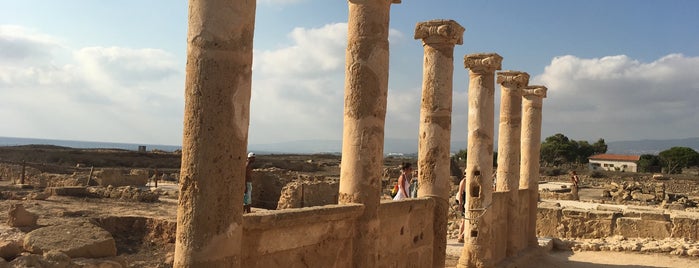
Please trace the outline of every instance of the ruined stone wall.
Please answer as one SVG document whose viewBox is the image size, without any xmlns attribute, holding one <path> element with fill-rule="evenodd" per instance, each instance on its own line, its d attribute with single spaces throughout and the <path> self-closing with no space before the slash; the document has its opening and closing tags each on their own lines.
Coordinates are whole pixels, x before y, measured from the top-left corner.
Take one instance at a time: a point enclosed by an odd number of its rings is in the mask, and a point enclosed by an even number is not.
<svg viewBox="0 0 699 268">
<path fill-rule="evenodd" d="M 435 205 L 434 200 L 427 198 L 419 198 L 417 199 L 409 199 L 401 201 L 386 201 L 381 203 L 379 207 L 380 231 L 378 240 L 379 260 L 379 267 L 432 267 L 433 245 L 433 218 Z"/>
<path fill-rule="evenodd" d="M 576 208 L 563 208 L 557 203 L 549 203 L 545 202 L 539 204 L 537 222 L 537 236 L 561 238 L 602 238 L 617 235 L 628 237 L 663 239 L 669 237 L 690 239 L 695 240 L 699 239 L 699 218 L 683 213 L 666 213 L 662 210 L 637 208 L 625 210 L 609 207 L 600 206 L 601 209 L 591 210 Z"/>
<path fill-rule="evenodd" d="M 290 183 L 283 187 L 278 203 L 277 209 L 297 208 L 316 206 L 320 206 L 332 204 L 337 204 L 338 198 L 339 180 L 312 181 L 295 181 Z"/>
<path fill-rule="evenodd" d="M 16 183 L 20 183 L 20 179 L 22 174 L 22 165 L 5 163 L 0 163 L 0 180 L 4 180 L 15 181 Z M 30 184 L 35 185 L 32 183 L 39 183 L 36 179 L 41 173 L 41 171 L 35 168 L 29 166 L 25 166 L 25 184 Z"/>
<path fill-rule="evenodd" d="M 348 205 L 333 205 L 318 207 L 260 212 L 243 215 L 243 238 L 242 267 L 286 267 L 303 264 L 307 267 L 352 267 L 352 251 L 354 232 L 357 220 L 363 209 L 363 205 L 352 204 Z"/>
<path fill-rule="evenodd" d="M 133 169 L 126 173 L 121 169 L 101 169 L 95 171 L 93 175 L 93 179 L 101 186 L 106 186 L 111 185 L 115 187 L 122 186 L 144 186 L 147 184 L 149 177 L 148 178 L 149 172 L 145 169 Z"/>
</svg>

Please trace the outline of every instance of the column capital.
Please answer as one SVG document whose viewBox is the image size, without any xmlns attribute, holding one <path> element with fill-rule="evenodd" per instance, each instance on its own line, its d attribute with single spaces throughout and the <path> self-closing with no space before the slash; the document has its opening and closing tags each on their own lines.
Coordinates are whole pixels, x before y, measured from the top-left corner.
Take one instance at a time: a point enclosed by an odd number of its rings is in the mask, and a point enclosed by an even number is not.
<svg viewBox="0 0 699 268">
<path fill-rule="evenodd" d="M 547 87 L 539 85 L 535 85 L 533 86 L 527 86 L 523 88 L 523 96 L 535 96 L 543 98 L 547 98 Z"/>
<path fill-rule="evenodd" d="M 431 20 L 417 23 L 415 29 L 414 39 L 422 39 L 424 44 L 440 43 L 453 44 L 463 44 L 463 35 L 465 28 L 453 20 L 436 19 L 438 20 Z"/>
<path fill-rule="evenodd" d="M 518 89 L 527 86 L 530 77 L 528 73 L 519 71 L 512 71 L 508 70 L 508 71 L 497 72 L 497 83 L 505 87 L 510 88 L 516 88 Z"/>
<path fill-rule="evenodd" d="M 464 64 L 465 68 L 471 69 L 472 72 L 480 73 L 481 72 L 493 72 L 501 69 L 502 57 L 496 53 L 477 53 L 465 55 L 464 60 Z"/>
</svg>

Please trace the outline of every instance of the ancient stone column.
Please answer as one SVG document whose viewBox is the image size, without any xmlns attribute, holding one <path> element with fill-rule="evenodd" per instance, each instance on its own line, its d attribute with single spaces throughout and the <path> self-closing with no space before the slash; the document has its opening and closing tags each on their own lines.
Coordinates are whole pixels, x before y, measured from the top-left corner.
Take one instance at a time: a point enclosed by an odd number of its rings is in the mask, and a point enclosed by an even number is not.
<svg viewBox="0 0 699 268">
<path fill-rule="evenodd" d="M 491 205 L 492 199 L 492 178 L 493 162 L 494 106 L 495 70 L 501 70 L 502 57 L 495 53 L 467 54 L 464 60 L 464 66 L 469 69 L 468 110 L 468 136 L 466 178 L 466 207 L 465 242 L 462 254 L 459 260 L 458 267 L 493 267 L 493 245 L 491 229 L 491 219 L 488 209 Z"/>
<path fill-rule="evenodd" d="M 380 202 L 380 194 L 383 159 L 384 130 L 387 98 L 389 55 L 389 46 L 388 39 L 390 4 L 400 2 L 400 0 L 349 0 L 348 33 L 348 43 L 346 51 L 345 87 L 342 154 L 338 203 L 342 204 L 353 203 L 362 203 L 365 207 L 363 213 L 359 218 L 353 247 L 353 267 L 378 267 L 378 247 L 379 227 L 378 209 Z"/>
<path fill-rule="evenodd" d="M 529 76 L 526 72 L 510 71 L 498 72 L 497 79 L 497 83 L 501 85 L 500 117 L 499 122 L 497 170 L 497 174 L 496 191 L 507 192 L 507 215 L 498 215 L 506 218 L 505 222 L 507 229 L 502 231 L 506 240 L 506 257 L 515 256 L 522 248 L 517 247 L 516 241 L 521 239 L 521 229 L 518 205 L 519 201 L 518 196 L 520 168 L 521 111 L 522 103 L 522 88 L 528 84 Z"/>
<path fill-rule="evenodd" d="M 242 201 L 244 186 L 246 153 L 248 136 L 253 47 L 253 37 L 256 1 L 190 0 L 189 5 L 189 20 L 185 92 L 185 106 L 180 191 L 178 206 L 174 267 L 241 267 L 242 251 Z"/>
<path fill-rule="evenodd" d="M 453 53 L 455 45 L 463 43 L 464 28 L 453 20 L 433 20 L 417 23 L 414 38 L 423 40 L 424 51 L 422 96 L 420 116 L 418 153 L 418 196 L 434 198 L 436 204 L 435 208 L 433 260 L 433 267 L 444 267 L 446 258 L 446 241 L 448 220 L 450 181 L 450 148 L 453 72 Z"/>
<path fill-rule="evenodd" d="M 523 89 L 522 110 L 521 156 L 520 185 L 520 189 L 528 189 L 529 194 L 528 211 L 528 215 L 521 215 L 527 219 L 523 222 L 526 227 L 520 231 L 525 231 L 524 238 L 528 246 L 535 247 L 538 245 L 536 233 L 537 208 L 538 198 L 538 185 L 540 165 L 541 130 L 542 116 L 542 101 L 546 96 L 547 88 L 543 86 L 528 86 Z"/>
</svg>

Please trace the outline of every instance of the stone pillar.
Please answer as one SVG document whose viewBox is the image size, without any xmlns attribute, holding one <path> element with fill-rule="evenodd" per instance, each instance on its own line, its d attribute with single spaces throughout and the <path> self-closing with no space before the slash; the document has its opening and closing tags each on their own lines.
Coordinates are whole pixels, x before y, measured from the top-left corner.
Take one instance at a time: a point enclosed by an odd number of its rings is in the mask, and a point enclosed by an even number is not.
<svg viewBox="0 0 699 268">
<path fill-rule="evenodd" d="M 446 258 L 446 242 L 448 219 L 450 183 L 450 147 L 453 75 L 453 53 L 455 45 L 463 43 L 464 28 L 453 20 L 433 20 L 417 23 L 414 38 L 423 40 L 424 51 L 422 96 L 420 116 L 418 156 L 418 196 L 434 198 L 436 204 L 435 209 L 434 229 L 433 267 L 444 267 Z"/>
<path fill-rule="evenodd" d="M 521 241 L 521 229 L 518 205 L 519 201 L 518 197 L 520 168 L 520 151 L 522 100 L 522 88 L 528 84 L 529 76 L 526 72 L 510 71 L 498 72 L 497 79 L 497 83 L 501 85 L 501 94 L 499 128 L 498 141 L 497 177 L 496 190 L 498 191 L 507 192 L 506 197 L 507 203 L 506 205 L 507 215 L 498 215 L 507 218 L 505 219 L 506 229 L 499 231 L 506 240 L 506 247 L 505 252 L 507 257 L 515 256 L 522 248 L 518 247 L 516 241 Z"/>
<path fill-rule="evenodd" d="M 501 68 L 502 57 L 495 53 L 466 55 L 464 61 L 465 68 L 469 68 L 468 111 L 468 138 L 466 176 L 466 221 L 464 234 L 465 242 L 462 254 L 459 260 L 458 267 L 493 267 L 493 235 L 491 231 L 491 218 L 488 209 L 491 205 L 492 199 L 493 142 L 494 126 L 494 105 L 495 71 Z"/>
<path fill-rule="evenodd" d="M 534 247 L 538 245 L 536 233 L 537 208 L 538 198 L 538 185 L 540 165 L 541 130 L 542 116 L 542 101 L 546 96 L 547 88 L 543 86 L 528 86 L 523 89 L 522 110 L 521 156 L 520 185 L 520 189 L 527 189 L 529 193 L 528 215 L 522 215 L 527 220 L 523 221 L 526 228 L 520 228 L 525 232 L 524 239 L 527 246 Z"/>
<path fill-rule="evenodd" d="M 353 257 L 353 267 L 378 267 L 378 247 L 379 227 L 378 209 L 380 202 L 381 179 L 383 163 L 384 130 L 387 98 L 389 55 L 389 47 L 388 38 L 390 5 L 401 0 L 376 0 L 372 1 L 356 0 L 349 0 L 348 33 L 348 43 L 346 51 L 345 87 L 342 154 L 338 203 L 342 204 L 359 203 L 365 205 L 363 213 L 359 218 L 352 247 Z"/>
<path fill-rule="evenodd" d="M 178 204 L 174 267 L 240 267 L 242 256 L 242 199 L 244 188 L 245 164 L 248 136 L 253 47 L 253 38 L 256 1 L 190 0 L 189 5 L 189 20 L 185 92 L 185 106 L 180 188 Z"/>
</svg>

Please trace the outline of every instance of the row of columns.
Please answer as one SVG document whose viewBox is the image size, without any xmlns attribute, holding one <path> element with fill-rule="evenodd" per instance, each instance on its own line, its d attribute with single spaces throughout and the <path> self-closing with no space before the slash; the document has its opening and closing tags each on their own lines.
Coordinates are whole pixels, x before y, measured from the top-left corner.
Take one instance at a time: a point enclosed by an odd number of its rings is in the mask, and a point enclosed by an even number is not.
<svg viewBox="0 0 699 268">
<path fill-rule="evenodd" d="M 467 238 L 459 263 L 460 267 L 491 267 L 495 264 L 494 231 L 505 234 L 507 239 L 504 255 L 511 258 L 529 246 L 537 246 L 535 230 L 538 185 L 541 120 L 541 105 L 547 89 L 542 86 L 528 86 L 529 76 L 526 72 L 510 71 L 498 72 L 497 83 L 501 85 L 501 97 L 497 181 L 497 191 L 506 192 L 506 215 L 494 215 L 487 210 L 492 206 L 493 147 L 495 71 L 501 69 L 502 57 L 493 52 L 465 55 L 464 66 L 469 69 L 469 117 L 466 180 Z M 424 50 L 422 95 L 419 131 L 418 157 L 420 197 L 429 197 L 435 199 L 433 267 L 443 267 L 445 259 L 446 235 L 449 189 L 449 161 L 451 125 L 453 67 L 453 49 L 456 44 L 462 44 L 464 28 L 452 20 L 434 20 L 416 24 L 415 39 L 422 39 Z M 525 229 L 515 224 L 506 224 L 503 230 L 493 230 L 493 217 L 506 217 L 505 223 L 519 223 L 525 218 Z M 520 184 L 531 193 L 525 210 L 520 208 L 518 193 Z M 521 211 L 526 211 L 527 215 L 521 216 Z M 524 109 L 525 113 L 524 120 L 521 113 Z"/>
<path fill-rule="evenodd" d="M 240 267 L 242 252 L 242 208 L 239 201 L 243 191 L 248 132 L 255 5 L 256 1 L 191 0 L 189 6 L 189 21 L 185 93 L 185 113 L 180 193 L 178 208 L 174 267 Z M 339 192 L 339 204 L 360 203 L 365 207 L 359 218 L 353 248 L 353 267 L 378 267 L 379 206 L 388 78 L 388 30 L 390 6 L 400 0 L 361 1 L 349 0 L 348 33 L 343 124 L 342 162 Z M 449 187 L 449 163 L 454 45 L 462 43 L 464 28 L 452 20 L 434 20 L 416 25 L 415 38 L 422 39 L 425 52 L 419 138 L 419 195 L 436 199 L 433 267 L 444 267 Z M 487 209 L 492 200 L 491 176 L 492 172 L 494 71 L 500 69 L 502 58 L 496 54 L 472 54 L 465 57 L 465 67 L 469 69 L 469 121 L 467 177 L 467 218 L 478 219 L 469 221 L 467 240 L 459 265 L 470 267 L 489 267 L 492 254 L 489 244 L 492 236 Z M 538 169 L 538 147 L 541 119 L 541 91 L 545 95 L 545 88 L 535 88 L 532 94 L 525 93 L 522 145 L 522 164 L 526 160 L 536 164 L 536 171 L 526 167 L 522 170 L 520 187 L 537 187 Z M 505 183 L 510 191 L 516 188 L 510 178 Z M 534 225 L 529 224 L 528 230 L 535 240 Z"/>
<path fill-rule="evenodd" d="M 497 83 L 501 85 L 501 99 L 499 127 L 498 166 L 496 177 L 496 191 L 506 192 L 506 214 L 496 215 L 490 209 L 493 205 L 492 188 L 494 96 L 495 72 L 501 68 L 502 57 L 497 54 L 467 54 L 464 60 L 465 67 L 469 69 L 469 113 L 466 182 L 466 214 L 465 243 L 459 263 L 459 267 L 493 267 L 496 263 L 497 250 L 504 250 L 504 256 L 513 257 L 529 246 L 536 246 L 536 216 L 538 196 L 539 158 L 541 127 L 541 115 L 542 100 L 546 95 L 546 88 L 542 86 L 527 86 L 529 78 L 527 73 L 515 71 L 498 72 Z M 506 248 L 497 249 L 494 235 L 495 231 L 506 235 Z M 518 194 L 519 189 L 526 189 L 530 195 L 527 204 L 520 204 Z M 499 230 L 494 230 L 494 217 L 505 217 L 505 225 Z M 525 211 L 527 215 L 521 215 L 521 211 Z M 525 228 L 521 228 L 524 221 Z"/>
</svg>

